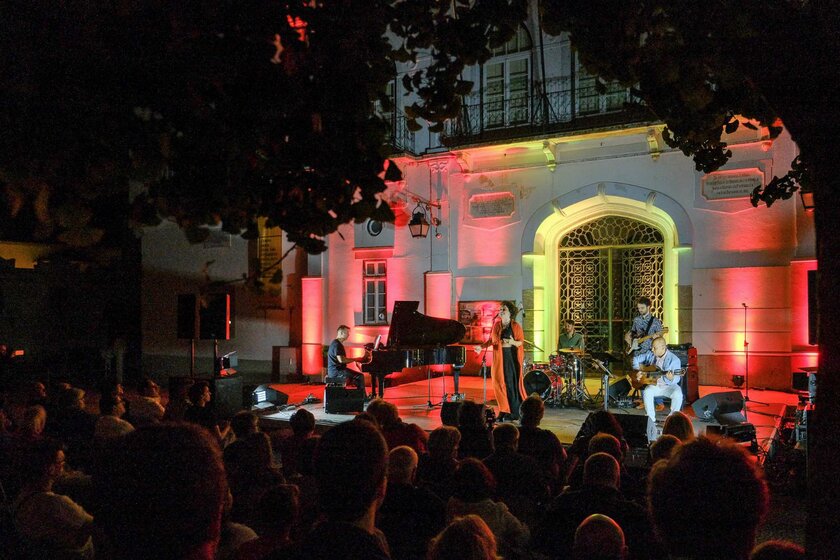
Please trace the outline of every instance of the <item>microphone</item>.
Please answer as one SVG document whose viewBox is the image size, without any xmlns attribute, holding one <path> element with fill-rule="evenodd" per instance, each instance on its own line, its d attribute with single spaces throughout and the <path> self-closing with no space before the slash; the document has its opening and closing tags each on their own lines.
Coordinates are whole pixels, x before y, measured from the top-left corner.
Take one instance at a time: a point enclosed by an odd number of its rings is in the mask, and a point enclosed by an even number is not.
<svg viewBox="0 0 840 560">
<path fill-rule="evenodd" d="M 742 302 L 741 305 L 745 308 L 747 308 L 747 304 Z"/>
</svg>

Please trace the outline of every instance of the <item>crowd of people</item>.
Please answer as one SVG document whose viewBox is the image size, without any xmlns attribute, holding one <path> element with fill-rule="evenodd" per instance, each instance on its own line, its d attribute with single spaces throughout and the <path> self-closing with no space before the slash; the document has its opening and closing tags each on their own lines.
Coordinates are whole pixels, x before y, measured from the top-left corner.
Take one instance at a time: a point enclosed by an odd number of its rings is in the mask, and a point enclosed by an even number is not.
<svg viewBox="0 0 840 560">
<path fill-rule="evenodd" d="M 649 474 L 630 470 L 623 463 L 628 450 L 619 422 L 606 410 L 591 415 L 567 451 L 552 432 L 539 427 L 545 410 L 538 396 L 527 397 L 519 408 L 520 423 L 488 424 L 483 404 L 463 401 L 456 426 L 443 426 L 428 433 L 401 419 L 395 404 L 374 398 L 366 412 L 317 436 L 313 414 L 301 407 L 290 417 L 290 430 L 263 433 L 256 416 L 246 410 L 223 420 L 214 417 L 209 386 L 200 380 L 171 395 L 167 407 L 161 401 L 159 386 L 145 379 L 130 397 L 118 383 L 102 388 L 97 415 L 89 410 L 84 390 L 63 383 L 47 389 L 40 382 L 0 404 L 0 478 L 3 501 L 1 558 L 242 560 L 319 559 L 578 559 L 583 560 L 804 558 L 804 551 L 792 543 L 766 542 L 756 547 L 756 531 L 768 509 L 768 489 L 759 468 L 742 447 L 727 441 L 695 436 L 689 419 L 676 412 L 669 418 L 662 437 L 652 444 Z"/>
</svg>

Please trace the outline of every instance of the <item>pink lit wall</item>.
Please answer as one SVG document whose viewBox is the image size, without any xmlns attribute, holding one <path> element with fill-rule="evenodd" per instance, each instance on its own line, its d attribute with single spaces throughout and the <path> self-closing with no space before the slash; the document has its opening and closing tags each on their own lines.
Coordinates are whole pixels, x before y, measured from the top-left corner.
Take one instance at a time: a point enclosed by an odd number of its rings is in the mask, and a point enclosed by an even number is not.
<svg viewBox="0 0 840 560">
<path fill-rule="evenodd" d="M 302 372 L 306 375 L 315 375 L 320 374 L 323 366 L 323 356 L 322 352 L 323 338 L 323 278 L 317 277 L 302 278 Z"/>
<path fill-rule="evenodd" d="M 452 274 L 449 272 L 428 272 L 424 275 L 425 283 L 425 314 L 432 317 L 444 318 L 448 319 L 452 318 Z"/>
</svg>

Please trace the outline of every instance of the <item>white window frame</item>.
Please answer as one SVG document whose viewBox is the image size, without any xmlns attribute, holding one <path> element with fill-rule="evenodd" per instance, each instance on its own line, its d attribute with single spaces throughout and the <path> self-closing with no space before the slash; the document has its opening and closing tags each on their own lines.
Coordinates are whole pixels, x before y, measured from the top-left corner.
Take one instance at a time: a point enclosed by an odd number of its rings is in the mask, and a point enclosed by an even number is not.
<svg viewBox="0 0 840 560">
<path fill-rule="evenodd" d="M 387 324 L 387 260 L 365 260 L 362 264 L 363 268 L 362 273 L 363 292 L 362 313 L 362 323 L 366 325 L 378 325 Z"/>
</svg>

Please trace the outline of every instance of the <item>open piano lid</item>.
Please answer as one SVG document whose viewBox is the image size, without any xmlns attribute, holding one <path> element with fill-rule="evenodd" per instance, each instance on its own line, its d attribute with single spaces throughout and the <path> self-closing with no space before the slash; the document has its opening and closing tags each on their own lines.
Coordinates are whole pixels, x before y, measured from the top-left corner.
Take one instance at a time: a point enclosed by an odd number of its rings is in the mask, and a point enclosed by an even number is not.
<svg viewBox="0 0 840 560">
<path fill-rule="evenodd" d="M 456 320 L 430 317 L 418 312 L 419 301 L 396 301 L 393 308 L 388 337 L 388 346 L 392 348 L 403 346 L 442 346 L 459 343 L 467 332 L 465 326 Z"/>
</svg>

